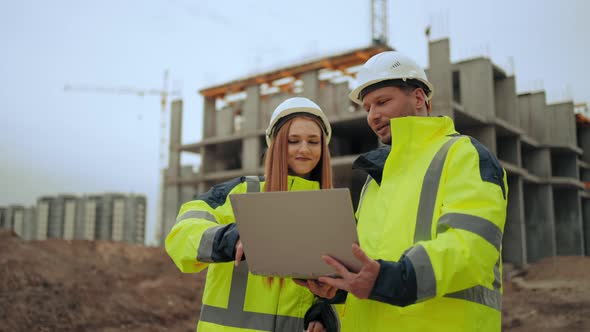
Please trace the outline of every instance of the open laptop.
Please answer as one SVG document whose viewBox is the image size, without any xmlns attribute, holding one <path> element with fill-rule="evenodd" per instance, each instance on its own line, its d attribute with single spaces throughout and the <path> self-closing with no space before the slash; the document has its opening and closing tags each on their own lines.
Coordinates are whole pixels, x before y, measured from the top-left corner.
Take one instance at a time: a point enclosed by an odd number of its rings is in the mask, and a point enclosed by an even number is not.
<svg viewBox="0 0 590 332">
<path fill-rule="evenodd" d="M 321 255 L 329 255 L 340 261 L 352 271 L 358 271 L 361 265 L 352 254 L 351 245 L 357 241 L 356 225 L 349 189 L 331 189 L 326 190 L 235 194 L 230 196 L 232 206 L 249 268 L 253 274 L 307 279 L 311 278 L 315 279 L 321 276 L 335 276 L 336 272 L 321 259 Z"/>
</svg>

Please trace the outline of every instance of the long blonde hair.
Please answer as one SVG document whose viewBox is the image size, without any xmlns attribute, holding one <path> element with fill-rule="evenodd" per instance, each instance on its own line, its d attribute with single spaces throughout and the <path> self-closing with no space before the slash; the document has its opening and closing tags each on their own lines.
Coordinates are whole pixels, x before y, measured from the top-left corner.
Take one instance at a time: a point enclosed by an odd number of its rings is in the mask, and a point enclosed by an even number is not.
<svg viewBox="0 0 590 332">
<path fill-rule="evenodd" d="M 289 171 L 288 160 L 288 135 L 291 126 L 296 117 L 288 120 L 280 127 L 266 153 L 265 160 L 265 182 L 264 189 L 266 192 L 277 191 L 288 191 L 288 175 Z M 326 141 L 325 133 L 321 137 L 322 149 L 322 154 L 318 163 L 314 169 L 310 172 L 310 180 L 319 181 L 321 189 L 329 189 L 333 188 L 331 161 L 331 156 Z M 315 122 L 324 133 L 322 123 L 317 117 L 305 115 L 299 115 Z M 271 287 L 274 281 L 274 277 L 267 277 L 264 279 L 267 286 Z M 279 278 L 279 287 L 282 287 L 284 283 L 284 278 Z"/>
</svg>

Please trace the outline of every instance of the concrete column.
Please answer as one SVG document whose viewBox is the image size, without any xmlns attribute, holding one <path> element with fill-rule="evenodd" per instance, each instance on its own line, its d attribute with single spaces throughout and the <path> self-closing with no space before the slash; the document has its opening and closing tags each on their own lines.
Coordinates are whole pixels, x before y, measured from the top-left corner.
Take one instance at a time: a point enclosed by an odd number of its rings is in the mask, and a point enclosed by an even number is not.
<svg viewBox="0 0 590 332">
<path fill-rule="evenodd" d="M 203 191 L 199 190 L 192 185 L 182 185 L 180 192 L 180 205 L 190 201 L 194 200 L 196 196 L 203 194 L 211 188 L 205 188 Z M 181 168 L 181 174 L 182 178 L 191 178 L 196 176 L 196 174 L 193 170 L 193 166 L 185 166 Z"/>
<path fill-rule="evenodd" d="M 163 219 L 162 240 L 164 240 L 176 222 L 176 218 L 178 214 L 181 205 L 180 198 L 180 186 L 175 184 L 173 185 L 168 185 L 165 189 L 163 200 L 164 204 L 163 215 Z"/>
<path fill-rule="evenodd" d="M 217 136 L 216 127 L 216 123 L 217 119 L 216 114 L 216 98 L 206 97 L 204 98 L 203 119 L 203 140 L 208 138 Z"/>
<path fill-rule="evenodd" d="M 312 71 L 306 72 L 301 75 L 301 79 L 303 82 L 303 91 L 302 96 L 308 98 L 317 103 L 319 99 L 320 89 L 320 82 L 318 78 L 319 70 Z"/>
<path fill-rule="evenodd" d="M 553 195 L 550 185 L 526 184 L 524 193 L 525 209 L 526 235 L 526 242 L 528 262 L 530 263 L 535 262 L 545 257 L 555 256 L 556 252 L 555 231 L 555 226 L 553 210 Z"/>
<path fill-rule="evenodd" d="M 551 154 L 549 148 L 542 148 L 536 149 L 523 151 L 523 167 L 533 174 L 542 178 L 549 178 L 551 175 Z"/>
<path fill-rule="evenodd" d="M 215 112 L 216 120 L 216 137 L 220 137 L 229 136 L 233 134 L 234 122 L 234 111 L 233 107 L 227 106 L 220 110 Z"/>
<path fill-rule="evenodd" d="M 462 104 L 467 112 L 480 115 L 488 120 L 492 120 L 495 116 L 494 112 L 495 108 L 494 85 L 492 64 L 489 59 L 482 58 L 475 59 L 459 63 L 455 65 L 459 72 L 459 78 Z"/>
<path fill-rule="evenodd" d="M 556 234 L 557 255 L 583 255 L 585 249 L 582 218 L 581 213 L 581 203 L 577 189 L 554 189 L 555 208 Z"/>
<path fill-rule="evenodd" d="M 503 136 L 501 137 L 497 137 L 497 153 L 498 159 L 505 161 L 517 166 L 521 166 L 521 143 L 517 136 Z"/>
<path fill-rule="evenodd" d="M 179 149 L 181 145 L 182 135 L 182 127 L 183 105 L 183 100 L 176 100 L 171 103 L 170 139 L 169 153 L 169 157 L 168 166 L 170 170 L 172 176 L 176 176 L 179 174 L 180 164 L 180 153 Z"/>
<path fill-rule="evenodd" d="M 518 108 L 518 98 L 516 92 L 516 85 L 514 75 L 503 79 L 494 81 L 494 88 L 495 114 L 500 118 L 517 127 L 520 127 L 520 116 Z"/>
<path fill-rule="evenodd" d="M 245 133 L 250 133 L 256 131 L 258 127 L 260 112 L 260 85 L 251 85 L 246 88 L 247 97 L 243 105 L 243 109 L 242 113 L 244 118 L 242 125 L 242 131 Z"/>
<path fill-rule="evenodd" d="M 551 119 L 551 115 L 548 110 L 546 106 L 545 95 L 545 91 L 536 93 L 530 95 L 530 107 L 531 121 L 530 126 L 531 132 L 531 136 L 540 143 L 545 144 L 551 144 L 551 139 L 550 135 L 551 131 L 551 127 L 550 123 Z"/>
<path fill-rule="evenodd" d="M 504 261 L 512 263 L 518 266 L 521 266 L 527 263 L 527 252 L 526 247 L 527 243 L 525 223 L 523 187 L 523 183 L 522 178 L 515 176 L 508 176 L 508 183 L 509 191 L 506 221 L 504 230 L 502 255 Z"/>
<path fill-rule="evenodd" d="M 433 84 L 434 92 L 431 111 L 433 115 L 445 115 L 453 118 L 453 110 L 452 106 L 453 96 L 452 66 L 450 58 L 450 43 L 448 38 L 447 38 L 429 42 L 429 60 L 428 79 Z"/>
<path fill-rule="evenodd" d="M 582 148 L 583 152 L 583 154 L 581 157 L 582 160 L 588 163 L 590 163 L 590 128 L 588 127 L 584 127 L 580 126 L 577 131 L 577 137 L 578 145 Z"/>
<path fill-rule="evenodd" d="M 247 87 L 247 98 L 244 107 L 244 118 L 243 127 L 244 133 L 254 133 L 257 129 L 258 120 L 260 109 L 260 85 L 254 85 Z M 244 138 L 242 141 L 242 169 L 246 170 L 252 174 L 256 174 L 259 165 L 260 153 L 260 144 L 258 136 Z"/>
<path fill-rule="evenodd" d="M 461 134 L 469 135 L 473 137 L 486 146 L 490 152 L 497 156 L 496 137 L 496 131 L 494 125 L 483 125 L 485 126 L 471 127 L 461 129 Z"/>
<path fill-rule="evenodd" d="M 182 129 L 182 120 L 183 106 L 182 101 L 179 100 L 172 103 L 170 135 L 170 143 L 169 166 L 167 170 L 164 170 L 165 179 L 181 179 L 180 152 L 178 149 L 181 145 Z M 160 204 L 162 204 L 161 208 L 162 220 L 158 222 L 162 227 L 162 236 L 160 240 L 163 245 L 163 241 L 174 224 L 180 207 L 180 186 L 175 183 L 165 183 Z M 129 240 L 135 241 L 138 236 L 134 235 Z"/>
<path fill-rule="evenodd" d="M 550 117 L 552 119 L 550 129 L 551 144 L 559 146 L 577 146 L 575 116 L 573 110 L 574 110 L 574 106 L 572 102 L 564 102 L 566 103 L 552 104 L 547 106 Z"/>
<path fill-rule="evenodd" d="M 518 109 L 519 111 L 520 127 L 524 132 L 526 136 L 532 137 L 531 124 L 531 116 L 530 111 L 531 107 L 530 102 L 530 93 L 518 95 L 517 102 Z"/>
<path fill-rule="evenodd" d="M 557 177 L 566 177 L 575 179 L 579 179 L 579 171 L 577 159 L 577 155 L 575 152 L 565 151 L 557 152 L 552 150 L 551 157 L 551 172 L 552 176 Z"/>
<path fill-rule="evenodd" d="M 335 85 L 334 88 L 334 99 L 335 97 L 334 104 L 335 106 L 334 113 L 339 114 L 349 114 L 351 109 L 359 106 L 353 106 L 355 105 L 348 97 L 350 90 L 347 82 L 343 82 Z"/>
<path fill-rule="evenodd" d="M 583 212 L 583 223 L 584 245 L 584 250 L 585 248 L 584 255 L 586 256 L 590 256 L 590 199 L 586 198 L 585 198 L 581 200 L 582 204 Z"/>
<path fill-rule="evenodd" d="M 324 81 L 319 84 L 318 98 L 316 102 L 327 116 L 331 116 L 337 112 L 335 98 L 336 86 L 328 81 Z"/>
</svg>

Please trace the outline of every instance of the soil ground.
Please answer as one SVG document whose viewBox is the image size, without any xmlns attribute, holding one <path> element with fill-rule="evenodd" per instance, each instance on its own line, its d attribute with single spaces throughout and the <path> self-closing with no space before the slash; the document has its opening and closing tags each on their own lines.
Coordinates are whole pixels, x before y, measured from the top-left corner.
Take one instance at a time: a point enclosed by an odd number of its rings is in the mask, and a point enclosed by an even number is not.
<svg viewBox="0 0 590 332">
<path fill-rule="evenodd" d="M 195 331 L 205 274 L 181 274 L 162 248 L 101 241 L 53 240 L 24 242 L 10 232 L 2 231 L 0 235 L 0 331 L 187 331 Z M 506 265 L 504 275 L 503 330 L 517 332 L 572 331 L 590 331 L 590 257 L 553 257 L 518 270 Z"/>
</svg>

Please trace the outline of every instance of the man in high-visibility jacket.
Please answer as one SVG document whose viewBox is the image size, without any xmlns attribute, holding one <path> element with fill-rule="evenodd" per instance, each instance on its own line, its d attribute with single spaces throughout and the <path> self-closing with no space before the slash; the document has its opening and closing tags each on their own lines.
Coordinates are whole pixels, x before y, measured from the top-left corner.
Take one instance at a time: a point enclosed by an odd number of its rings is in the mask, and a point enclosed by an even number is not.
<svg viewBox="0 0 590 332">
<path fill-rule="evenodd" d="M 361 105 L 367 113 L 368 124 L 385 145 L 358 158 L 352 167 L 366 170 L 368 175 L 357 210 L 359 245 L 352 244 L 352 251 L 362 264 L 362 269 L 355 274 L 330 257 L 323 258 L 342 278 L 319 278 L 320 283 L 309 282 L 310 289 L 318 295 L 327 298 L 347 296 L 341 316 L 342 331 L 501 331 L 502 276 L 501 249 L 507 202 L 506 174 L 495 157 L 476 139 L 456 133 L 451 118 L 428 116 L 433 88 L 422 69 L 412 60 L 398 52 L 382 52 L 368 60 L 357 74 L 357 85 L 350 95 L 351 100 Z"/>
</svg>

